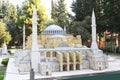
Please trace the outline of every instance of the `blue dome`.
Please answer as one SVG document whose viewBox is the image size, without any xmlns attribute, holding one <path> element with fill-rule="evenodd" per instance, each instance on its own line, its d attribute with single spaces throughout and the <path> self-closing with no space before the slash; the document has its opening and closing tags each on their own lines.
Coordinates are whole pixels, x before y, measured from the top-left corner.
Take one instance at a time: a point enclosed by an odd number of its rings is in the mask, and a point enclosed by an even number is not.
<svg viewBox="0 0 120 80">
<path fill-rule="evenodd" d="M 54 24 L 49 26 L 41 33 L 44 34 L 61 34 L 59 35 L 64 34 L 67 33 L 59 26 Z"/>
</svg>

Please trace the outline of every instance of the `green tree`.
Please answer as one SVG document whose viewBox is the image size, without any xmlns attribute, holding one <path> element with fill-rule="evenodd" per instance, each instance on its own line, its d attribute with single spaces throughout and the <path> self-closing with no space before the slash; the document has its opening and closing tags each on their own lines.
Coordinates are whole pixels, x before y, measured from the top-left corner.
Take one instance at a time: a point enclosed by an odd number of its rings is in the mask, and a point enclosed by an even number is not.
<svg viewBox="0 0 120 80">
<path fill-rule="evenodd" d="M 86 20 L 80 21 L 74 21 L 71 23 L 71 27 L 69 31 L 72 31 L 69 33 L 73 33 L 74 36 L 79 35 L 81 35 L 82 39 L 82 43 L 85 45 L 87 45 L 87 43 L 86 43 L 89 38 L 90 40 L 90 29 L 91 29 L 90 25 L 91 21 L 90 23 L 90 17 L 88 16 L 84 19 Z"/>
<path fill-rule="evenodd" d="M 120 30 L 120 26 L 119 28 L 120 22 L 119 24 L 120 20 L 120 8 L 119 10 L 120 6 L 120 1 L 118 0 L 105 0 L 104 6 L 104 10 L 105 18 L 107 22 L 107 29 L 111 32 L 119 32 Z"/>
<path fill-rule="evenodd" d="M 0 46 L 4 41 L 8 43 L 9 43 L 10 39 L 11 41 L 11 36 L 7 30 L 5 24 L 2 22 L 0 22 Z"/>
<path fill-rule="evenodd" d="M 108 30 L 114 32 L 119 32 L 120 27 L 119 29 L 120 22 L 119 24 L 120 14 L 119 16 L 120 11 L 119 8 L 120 8 L 119 4 L 120 6 L 120 1 L 118 0 L 75 0 L 77 1 L 73 2 L 72 7 L 72 9 L 75 14 L 75 19 L 76 21 L 80 21 L 85 20 L 83 19 L 87 16 L 91 16 L 92 10 L 94 8 L 96 16 L 97 26 L 97 32 L 101 34 L 102 33 L 106 30 Z"/>
<path fill-rule="evenodd" d="M 92 0 L 75 0 L 77 1 L 73 1 L 72 6 L 71 5 L 72 10 L 75 14 L 75 21 L 83 21 L 84 20 L 86 16 L 91 16 L 92 10 L 92 6 L 93 8 L 92 4 Z"/>
<path fill-rule="evenodd" d="M 114 43 L 113 33 L 119 33 L 120 29 L 119 24 L 120 26 L 120 14 L 119 16 L 120 12 L 120 1 L 118 0 L 75 0 L 77 1 L 73 2 L 72 9 L 75 14 L 75 21 L 83 21 L 85 17 L 85 16 L 90 15 L 91 17 L 92 9 L 93 8 L 94 8 L 96 16 L 97 26 L 97 32 L 99 35 L 99 40 L 100 42 L 101 38 L 106 30 L 108 30 L 111 34 L 111 39 L 110 37 L 111 41 L 110 39 L 111 42 L 111 47 L 113 47 L 112 45 L 114 44 L 113 41 Z"/>
<path fill-rule="evenodd" d="M 52 2 L 53 6 L 52 4 L 52 17 L 54 21 L 58 23 L 58 26 L 59 24 L 62 28 L 70 26 L 69 25 L 69 17 L 68 13 L 66 9 L 66 5 L 64 1 L 66 0 L 58 0 L 58 2 L 56 3 Z"/>
<path fill-rule="evenodd" d="M 91 16 L 92 15 L 92 11 L 94 8 L 95 12 L 96 20 L 97 24 L 96 22 L 97 27 L 96 25 L 97 29 L 97 33 L 98 33 L 100 38 L 98 39 L 101 40 L 101 38 L 103 34 L 103 33 L 106 29 L 106 22 L 107 22 L 105 18 L 105 15 L 103 11 L 104 9 L 104 5 L 105 1 L 103 0 L 75 0 L 77 1 L 73 2 L 72 6 L 72 10 L 75 14 L 75 20 L 73 21 L 84 21 L 86 16 Z M 81 27 L 83 27 L 89 31 L 90 33 L 91 29 L 88 29 L 84 26 Z M 91 24 L 88 25 L 91 26 Z"/>
<path fill-rule="evenodd" d="M 52 11 L 51 12 L 51 18 L 55 21 L 53 22 L 57 22 L 57 19 L 59 18 L 56 17 L 57 13 L 57 6 L 56 8 L 57 5 L 55 1 L 56 0 L 51 0 Z"/>
<path fill-rule="evenodd" d="M 119 35 L 120 30 L 120 26 L 119 28 L 120 22 L 119 24 L 120 20 L 120 1 L 118 0 L 103 0 L 105 1 L 104 6 L 104 12 L 106 23 L 107 30 L 111 33 L 110 41 L 111 43 L 111 51 L 114 51 L 115 46 L 114 45 L 114 38 L 113 34 L 116 33 L 118 33 Z"/>
<path fill-rule="evenodd" d="M 44 7 L 40 4 L 41 0 L 27 0 L 25 1 L 24 1 L 21 7 L 17 6 L 17 19 L 16 26 L 16 30 L 17 32 L 15 33 L 19 35 L 17 36 L 16 37 L 17 41 L 15 42 L 20 44 L 17 45 L 22 45 L 22 37 L 23 33 L 22 35 L 23 31 L 23 26 L 25 23 L 26 31 L 26 37 L 30 35 L 32 32 L 32 19 L 33 9 L 35 5 L 37 9 L 38 20 L 37 18 L 38 22 L 38 33 L 39 33 L 44 29 L 46 24 L 48 20 L 47 15 L 45 12 L 45 7 Z"/>
<path fill-rule="evenodd" d="M 36 5 L 37 9 L 38 21 L 38 32 L 41 32 L 45 27 L 45 25 L 47 21 L 47 16 L 45 12 L 45 7 L 44 7 L 39 3 L 42 1 L 38 0 L 27 0 L 29 1 L 25 1 L 22 6 L 22 11 L 23 13 L 22 14 L 24 15 L 20 16 L 20 17 L 24 24 L 25 23 L 26 24 L 26 28 L 28 28 L 28 36 L 31 32 L 32 20 L 33 7 Z"/>
<path fill-rule="evenodd" d="M 14 35 L 15 34 L 14 31 L 16 19 L 16 10 L 14 6 L 15 5 L 13 5 L 8 1 L 10 0 L 7 0 L 5 3 L 4 0 L 1 2 L 3 3 L 0 2 L 1 5 L 0 6 L 1 14 L 3 14 L 1 18 L 1 20 L 4 24 L 5 23 L 6 26 L 5 26 L 7 30 L 8 30 L 11 35 L 11 37 L 13 37 L 9 44 L 10 44 L 15 41 L 13 40 L 14 38 L 13 34 Z"/>
</svg>

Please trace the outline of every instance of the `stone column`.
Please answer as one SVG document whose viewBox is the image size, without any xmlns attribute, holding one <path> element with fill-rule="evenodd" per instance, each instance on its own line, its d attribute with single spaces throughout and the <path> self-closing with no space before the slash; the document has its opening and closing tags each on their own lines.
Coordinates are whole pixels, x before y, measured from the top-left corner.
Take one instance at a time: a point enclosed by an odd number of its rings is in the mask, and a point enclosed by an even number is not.
<svg viewBox="0 0 120 80">
<path fill-rule="evenodd" d="M 23 26 L 23 49 L 25 49 L 25 23 Z"/>
<path fill-rule="evenodd" d="M 64 71 L 63 70 L 63 66 L 60 66 L 60 72 Z"/>
<path fill-rule="evenodd" d="M 38 66 L 40 62 L 40 55 L 38 46 L 37 37 L 37 14 L 36 7 L 34 7 L 32 21 L 32 43 L 31 56 L 31 60 L 32 68 L 35 72 L 39 72 L 39 66 Z"/>
<path fill-rule="evenodd" d="M 67 71 L 71 70 L 68 68 L 70 68 L 70 64 L 69 53 L 67 52 L 63 54 L 66 54 L 66 58 L 67 64 Z"/>
<path fill-rule="evenodd" d="M 73 70 L 76 70 L 76 64 L 73 65 Z"/>
<path fill-rule="evenodd" d="M 71 66 L 67 65 L 67 71 L 71 70 L 70 69 L 69 67 Z"/>
<path fill-rule="evenodd" d="M 45 61 L 48 62 L 47 59 L 47 54 L 46 56 L 47 52 L 46 51 L 44 52 L 45 56 Z"/>
<path fill-rule="evenodd" d="M 82 64 L 80 64 L 80 70 L 82 70 Z"/>
<path fill-rule="evenodd" d="M 52 56 L 52 52 L 50 52 L 50 58 L 51 62 L 53 57 Z"/>
<path fill-rule="evenodd" d="M 92 23 L 91 28 L 92 26 L 92 41 L 91 48 L 94 54 L 97 54 L 98 52 L 98 46 L 96 40 L 96 20 L 94 11 L 93 9 L 92 16 Z"/>
</svg>

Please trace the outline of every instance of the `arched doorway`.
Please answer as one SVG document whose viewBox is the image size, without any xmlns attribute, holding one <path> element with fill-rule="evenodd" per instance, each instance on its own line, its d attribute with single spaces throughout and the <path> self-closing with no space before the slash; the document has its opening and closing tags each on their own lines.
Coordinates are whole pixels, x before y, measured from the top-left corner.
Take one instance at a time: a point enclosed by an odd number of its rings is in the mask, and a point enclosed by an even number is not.
<svg viewBox="0 0 120 80">
<path fill-rule="evenodd" d="M 74 70 L 73 64 L 70 64 L 70 70 Z"/>
<path fill-rule="evenodd" d="M 76 64 L 76 70 L 80 70 L 80 64 Z"/>
<path fill-rule="evenodd" d="M 67 71 L 67 65 L 65 63 L 63 66 L 63 71 Z"/>
</svg>

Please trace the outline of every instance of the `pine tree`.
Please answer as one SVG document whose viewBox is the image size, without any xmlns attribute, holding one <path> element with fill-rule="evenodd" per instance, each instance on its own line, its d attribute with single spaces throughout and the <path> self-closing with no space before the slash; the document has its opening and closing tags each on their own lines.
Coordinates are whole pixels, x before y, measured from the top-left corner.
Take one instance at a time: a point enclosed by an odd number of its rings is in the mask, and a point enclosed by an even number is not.
<svg viewBox="0 0 120 80">
<path fill-rule="evenodd" d="M 16 10 L 14 6 L 15 5 L 12 5 L 9 1 L 9 0 L 6 1 L 6 2 L 3 0 L 1 4 L 0 2 L 1 6 L 0 5 L 1 10 L 0 8 L 2 14 L 3 14 L 1 19 L 3 23 L 4 23 L 6 28 L 4 28 L 8 31 L 10 31 L 8 32 L 12 35 L 10 36 L 13 37 L 11 41 L 10 42 L 10 43 L 14 41 L 14 39 L 13 41 L 14 37 L 13 34 L 14 36 L 16 29 L 15 31 L 16 25 L 15 27 L 16 17 Z"/>
<path fill-rule="evenodd" d="M 33 9 L 35 5 L 37 9 L 38 20 L 37 18 L 38 26 L 37 24 L 38 28 L 38 33 L 40 33 L 45 27 L 47 20 L 47 16 L 45 12 L 45 8 L 40 4 L 41 0 L 25 0 L 22 4 L 22 5 L 20 8 L 18 5 L 16 11 L 17 9 L 17 20 L 15 24 L 16 26 L 15 30 L 16 36 L 14 38 L 14 42 L 17 42 L 12 44 L 20 45 L 18 46 L 22 45 L 23 38 L 22 40 L 23 36 L 23 26 L 25 23 L 26 31 L 26 37 L 30 35 L 32 32 L 32 19 Z"/>
<path fill-rule="evenodd" d="M 68 27 L 69 23 L 69 19 L 68 14 L 66 8 L 66 6 L 64 0 L 58 0 L 58 2 L 57 3 L 53 3 L 52 12 L 52 17 L 54 20 L 55 21 L 59 24 L 57 25 L 59 25 L 63 28 L 66 27 Z"/>
<path fill-rule="evenodd" d="M 57 17 L 56 19 L 57 12 L 55 0 L 51 0 L 52 8 L 51 14 L 51 18 L 56 22 L 57 22 Z"/>
<path fill-rule="evenodd" d="M 72 10 L 75 14 L 75 21 L 83 21 L 84 20 L 86 16 L 91 16 L 93 6 L 92 5 L 92 1 L 94 0 L 75 0 L 77 1 L 73 1 L 72 6 L 71 5 Z"/>
<path fill-rule="evenodd" d="M 23 25 L 25 23 L 26 24 L 27 34 L 28 35 L 32 34 L 31 33 L 32 19 L 33 8 L 35 5 L 37 9 L 38 21 L 38 32 L 40 33 L 45 27 L 45 25 L 47 21 L 47 14 L 45 12 L 45 8 L 40 4 L 41 0 L 27 0 L 23 3 L 22 7 L 21 11 L 22 9 L 22 15 L 20 17 L 21 21 L 23 21 Z"/>
</svg>

